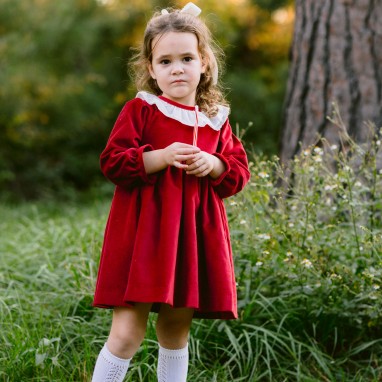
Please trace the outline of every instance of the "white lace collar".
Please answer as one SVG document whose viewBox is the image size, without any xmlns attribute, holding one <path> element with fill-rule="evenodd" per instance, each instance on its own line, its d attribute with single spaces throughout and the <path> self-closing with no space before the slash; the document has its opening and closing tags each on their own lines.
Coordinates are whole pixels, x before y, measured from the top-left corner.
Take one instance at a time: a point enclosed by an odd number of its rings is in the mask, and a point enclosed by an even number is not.
<svg viewBox="0 0 382 382">
<path fill-rule="evenodd" d="M 151 105 L 155 104 L 160 112 L 161 112 L 166 116 L 189 126 L 195 126 L 195 113 L 196 109 L 191 107 L 181 105 L 177 106 L 175 103 L 171 103 L 155 95 L 144 91 L 137 92 L 136 98 L 139 98 Z M 198 126 L 203 127 L 207 125 L 216 131 L 220 130 L 227 119 L 230 111 L 228 107 L 218 105 L 219 110 L 216 116 L 209 118 L 203 113 L 197 110 L 198 116 Z"/>
</svg>

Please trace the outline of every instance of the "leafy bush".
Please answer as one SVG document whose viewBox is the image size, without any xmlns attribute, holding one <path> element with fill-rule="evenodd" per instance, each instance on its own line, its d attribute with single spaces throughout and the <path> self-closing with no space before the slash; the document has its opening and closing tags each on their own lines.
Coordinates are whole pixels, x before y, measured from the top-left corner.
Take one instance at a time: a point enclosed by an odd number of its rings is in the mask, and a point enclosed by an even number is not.
<svg viewBox="0 0 382 382">
<path fill-rule="evenodd" d="M 382 208 L 382 171 L 378 165 L 381 143 L 377 136 L 369 144 L 357 145 L 345 135 L 340 148 L 322 141 L 302 151 L 287 168 L 282 168 L 277 159 L 255 158 L 252 164 L 252 181 L 244 192 L 229 202 L 229 212 L 237 270 L 241 316 L 235 338 L 239 338 L 242 329 L 249 334 L 251 328 L 262 336 L 267 332 L 273 344 L 272 351 L 265 346 L 260 347 L 262 355 L 254 368 L 268 371 L 267 377 L 276 380 L 308 380 L 314 376 L 315 380 L 370 380 L 382 376 L 380 368 L 382 308 L 381 302 Z M 258 336 L 252 334 L 252 347 L 259 349 Z M 244 345 L 248 339 L 243 337 Z"/>
</svg>

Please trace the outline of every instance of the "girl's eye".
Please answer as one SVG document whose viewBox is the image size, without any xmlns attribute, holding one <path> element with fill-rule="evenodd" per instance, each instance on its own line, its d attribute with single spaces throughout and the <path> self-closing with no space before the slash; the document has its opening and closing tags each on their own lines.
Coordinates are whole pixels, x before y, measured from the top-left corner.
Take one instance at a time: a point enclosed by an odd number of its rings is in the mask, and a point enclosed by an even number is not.
<svg viewBox="0 0 382 382">
<path fill-rule="evenodd" d="M 184 60 L 186 62 L 191 62 L 192 61 L 192 57 L 185 57 Z"/>
<path fill-rule="evenodd" d="M 159 64 L 166 65 L 170 63 L 170 60 L 167 59 L 165 59 L 159 62 L 161 63 Z"/>
</svg>

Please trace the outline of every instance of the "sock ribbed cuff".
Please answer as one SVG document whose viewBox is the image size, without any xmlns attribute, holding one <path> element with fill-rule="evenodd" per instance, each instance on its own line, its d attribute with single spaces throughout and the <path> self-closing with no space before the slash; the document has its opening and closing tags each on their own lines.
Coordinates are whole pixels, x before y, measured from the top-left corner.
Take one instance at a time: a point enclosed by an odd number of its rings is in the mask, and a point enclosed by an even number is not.
<svg viewBox="0 0 382 382">
<path fill-rule="evenodd" d="M 173 358 L 182 358 L 186 356 L 188 356 L 188 342 L 185 347 L 180 349 L 167 349 L 163 347 L 159 344 L 159 349 L 160 353 L 168 357 Z"/>
<path fill-rule="evenodd" d="M 106 344 L 107 343 L 105 343 L 101 351 L 102 356 L 109 362 L 120 366 L 124 366 L 131 361 L 131 357 L 130 359 L 123 359 L 116 356 L 110 352 Z"/>
</svg>

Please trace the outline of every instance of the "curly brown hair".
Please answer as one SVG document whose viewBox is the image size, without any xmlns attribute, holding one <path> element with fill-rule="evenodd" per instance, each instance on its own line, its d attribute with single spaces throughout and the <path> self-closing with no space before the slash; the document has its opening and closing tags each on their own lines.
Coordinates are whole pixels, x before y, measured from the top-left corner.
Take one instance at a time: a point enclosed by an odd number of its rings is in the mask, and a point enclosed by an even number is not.
<svg viewBox="0 0 382 382">
<path fill-rule="evenodd" d="M 152 92 L 156 95 L 160 95 L 162 92 L 154 79 L 150 76 L 149 67 L 152 59 L 153 41 L 155 37 L 170 32 L 186 32 L 195 34 L 197 38 L 199 51 L 203 61 L 206 63 L 206 72 L 201 74 L 201 78 L 196 91 L 196 103 L 199 107 L 207 116 L 212 117 L 216 115 L 218 111 L 218 105 L 229 105 L 224 97 L 221 85 L 218 82 L 218 74 L 222 69 L 222 62 L 223 52 L 213 40 L 210 31 L 204 22 L 199 18 L 184 12 L 177 10 L 170 10 L 169 13 L 163 14 L 158 12 L 153 15 L 146 28 L 143 41 L 137 53 L 132 59 L 130 63 L 131 73 L 135 81 L 136 88 L 139 90 L 144 90 Z"/>
</svg>

